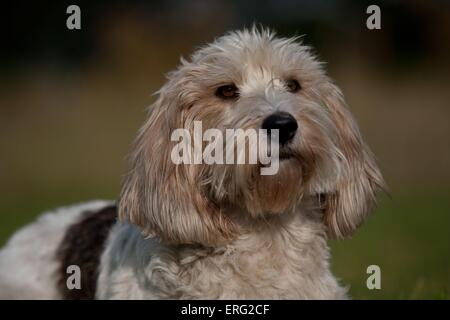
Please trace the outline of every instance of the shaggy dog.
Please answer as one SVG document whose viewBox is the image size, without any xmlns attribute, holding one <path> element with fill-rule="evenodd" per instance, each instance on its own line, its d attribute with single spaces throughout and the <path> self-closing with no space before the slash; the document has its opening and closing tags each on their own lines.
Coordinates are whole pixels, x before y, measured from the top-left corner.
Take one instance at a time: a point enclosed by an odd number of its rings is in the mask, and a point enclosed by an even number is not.
<svg viewBox="0 0 450 320">
<path fill-rule="evenodd" d="M 0 296 L 5 298 L 72 299 L 345 299 L 347 290 L 340 286 L 329 270 L 327 238 L 347 238 L 363 221 L 376 204 L 376 193 L 383 188 L 384 182 L 376 163 L 343 99 L 341 92 L 326 75 L 322 65 L 298 39 L 277 38 L 271 31 L 255 29 L 229 33 L 197 51 L 188 62 L 182 59 L 179 67 L 168 75 L 168 81 L 158 92 L 158 99 L 149 109 L 148 118 L 139 132 L 130 156 L 129 165 L 118 204 L 99 201 L 59 209 L 46 214 L 14 235 L 0 254 Z M 170 157 L 176 142 L 171 139 L 172 132 L 180 127 L 192 131 L 195 121 L 201 121 L 204 129 L 213 128 L 223 131 L 229 128 L 254 129 L 263 128 L 278 134 L 279 168 L 275 175 L 260 175 L 261 164 L 175 164 Z M 80 271 L 80 287 L 69 287 L 77 267 Z"/>
</svg>

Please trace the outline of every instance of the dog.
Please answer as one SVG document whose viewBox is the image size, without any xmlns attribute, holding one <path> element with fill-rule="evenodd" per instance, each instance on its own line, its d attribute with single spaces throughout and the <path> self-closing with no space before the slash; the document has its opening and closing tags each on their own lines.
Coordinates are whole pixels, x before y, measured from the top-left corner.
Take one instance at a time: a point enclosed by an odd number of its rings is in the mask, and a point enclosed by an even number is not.
<svg viewBox="0 0 450 320">
<path fill-rule="evenodd" d="M 0 295 L 4 298 L 67 299 L 347 299 L 347 291 L 330 272 L 328 238 L 343 239 L 349 237 L 375 207 L 378 193 L 384 189 L 385 183 L 372 153 L 364 141 L 339 89 L 326 74 L 322 64 L 299 38 L 280 38 L 268 29 L 252 28 L 228 33 L 196 51 L 189 60 L 182 59 L 179 67 L 167 76 L 168 80 L 157 93 L 156 102 L 150 106 L 147 119 L 138 134 L 129 157 L 129 167 L 117 202 L 95 201 L 63 208 L 45 214 L 13 236 L 0 253 Z M 278 138 L 279 158 L 277 173 L 263 176 L 260 172 L 262 164 L 175 164 L 170 158 L 176 144 L 170 137 L 174 130 L 184 128 L 191 132 L 196 121 L 201 121 L 204 129 L 264 129 Z"/>
</svg>

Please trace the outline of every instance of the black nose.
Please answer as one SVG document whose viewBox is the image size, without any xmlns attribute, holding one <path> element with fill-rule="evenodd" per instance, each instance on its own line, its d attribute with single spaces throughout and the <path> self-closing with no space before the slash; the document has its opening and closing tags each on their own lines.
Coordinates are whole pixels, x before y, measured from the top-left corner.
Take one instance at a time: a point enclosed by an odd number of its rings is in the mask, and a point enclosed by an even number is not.
<svg viewBox="0 0 450 320">
<path fill-rule="evenodd" d="M 294 137 L 298 127 L 297 121 L 295 119 L 292 115 L 286 112 L 278 112 L 271 115 L 264 120 L 262 125 L 262 129 L 270 130 L 273 129 L 279 129 L 279 140 L 280 144 L 285 144 L 290 141 Z"/>
</svg>

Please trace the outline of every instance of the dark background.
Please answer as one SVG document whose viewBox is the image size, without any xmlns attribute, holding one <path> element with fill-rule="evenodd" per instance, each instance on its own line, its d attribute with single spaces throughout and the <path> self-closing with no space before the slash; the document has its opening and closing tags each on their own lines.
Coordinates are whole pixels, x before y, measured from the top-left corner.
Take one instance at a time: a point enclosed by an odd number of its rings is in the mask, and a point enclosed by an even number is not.
<svg viewBox="0 0 450 320">
<path fill-rule="evenodd" d="M 0 105 L 0 244 L 4 242 L 17 228 L 31 221 L 42 211 L 53 207 L 96 198 L 115 199 L 118 193 L 129 146 L 145 117 L 144 109 L 154 101 L 152 94 L 164 81 L 164 75 L 178 64 L 180 55 L 187 57 L 193 50 L 229 30 L 247 27 L 257 23 L 273 28 L 282 36 L 304 35 L 304 42 L 313 46 L 321 59 L 327 62 L 328 71 L 342 89 L 367 141 L 377 156 L 390 189 L 391 197 L 382 197 L 379 209 L 351 240 L 332 244 L 332 268 L 343 284 L 350 284 L 350 294 L 355 298 L 379 299 L 450 298 L 450 62 L 450 3 L 445 1 L 238 1 L 161 1 L 37 1 L 33 2 L 11 1 L 1 3 Z M 368 290 L 366 286 L 366 267 L 372 264 L 380 265 L 382 273 L 382 290 Z M 382 30 L 366 29 L 366 7 L 375 3 L 381 7 Z M 66 9 L 72 3 L 81 7 L 82 30 L 68 30 Z"/>
</svg>

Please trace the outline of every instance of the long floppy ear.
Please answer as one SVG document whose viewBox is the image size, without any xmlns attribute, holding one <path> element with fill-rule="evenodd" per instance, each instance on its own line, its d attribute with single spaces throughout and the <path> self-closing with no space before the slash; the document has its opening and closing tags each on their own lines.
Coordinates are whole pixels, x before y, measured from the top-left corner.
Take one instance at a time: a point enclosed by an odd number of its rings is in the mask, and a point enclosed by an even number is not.
<svg viewBox="0 0 450 320">
<path fill-rule="evenodd" d="M 175 88 L 165 86 L 160 91 L 158 100 L 149 109 L 149 118 L 140 130 L 133 147 L 129 161 L 129 171 L 125 177 L 119 201 L 119 214 L 120 218 L 140 227 L 145 236 L 155 236 L 165 242 L 176 244 L 187 243 L 200 243 L 206 245 L 214 245 L 230 237 L 232 227 L 230 221 L 206 197 L 199 188 L 198 178 L 199 165 L 174 164 L 171 159 L 171 151 L 176 142 L 171 142 L 171 135 L 174 129 L 183 128 L 187 112 L 181 105 L 182 95 Z"/>
<path fill-rule="evenodd" d="M 357 125 L 347 107 L 340 90 L 331 82 L 327 82 L 321 91 L 324 102 L 330 111 L 334 121 L 338 130 L 338 144 L 343 156 L 343 173 L 337 181 L 333 192 L 325 194 L 325 213 L 324 217 L 328 230 L 329 236 L 340 239 L 350 236 L 357 227 L 363 222 L 365 218 L 376 206 L 376 198 L 378 190 L 386 190 L 383 178 L 372 153 L 363 140 Z"/>
</svg>

